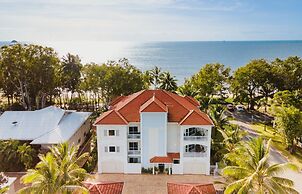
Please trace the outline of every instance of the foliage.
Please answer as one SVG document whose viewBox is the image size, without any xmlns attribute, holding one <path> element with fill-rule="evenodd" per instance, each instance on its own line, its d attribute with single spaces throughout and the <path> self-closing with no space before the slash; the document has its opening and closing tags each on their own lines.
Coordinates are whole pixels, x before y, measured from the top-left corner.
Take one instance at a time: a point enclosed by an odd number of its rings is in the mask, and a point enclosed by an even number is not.
<svg viewBox="0 0 302 194">
<path fill-rule="evenodd" d="M 235 100 L 241 102 L 247 102 L 249 105 L 249 109 L 253 110 L 257 99 L 265 97 L 266 101 L 266 105 L 269 97 L 272 96 L 275 91 L 274 81 L 276 76 L 272 70 L 272 66 L 264 59 L 259 60 L 253 60 L 246 65 L 237 69 L 234 74 L 233 78 L 231 82 L 231 86 L 232 90 L 236 97 Z"/>
<path fill-rule="evenodd" d="M 276 164 L 271 165 L 268 161 L 269 157 L 270 147 L 270 139 L 266 146 L 265 143 L 260 137 L 244 143 L 243 146 L 238 147 L 237 151 L 234 157 L 230 158 L 235 165 L 225 167 L 222 172 L 225 177 L 229 182 L 224 193 L 228 194 L 235 193 L 241 194 L 250 193 L 278 193 L 282 194 L 293 193 L 298 193 L 293 187 L 293 181 L 288 179 L 277 176 L 277 175 L 285 170 L 289 169 L 297 171 L 298 167 L 290 163 Z"/>
<path fill-rule="evenodd" d="M 132 65 L 131 65 L 127 59 L 121 59 L 118 61 L 110 61 L 106 64 L 101 65 L 93 64 L 89 64 L 83 67 L 83 80 L 81 88 L 85 91 L 91 91 L 99 95 L 102 101 L 106 105 L 108 105 L 110 101 L 116 97 L 123 95 L 128 95 L 141 90 L 145 88 L 145 84 L 143 81 L 143 76 L 142 72 Z"/>
<path fill-rule="evenodd" d="M 15 45 L 5 46 L 0 49 L 0 76 L 2 89 L 5 95 L 9 98 L 18 98 L 25 109 L 30 110 L 37 108 L 44 107 L 48 97 L 54 93 L 57 86 L 56 78 L 59 60 L 57 55 L 52 48 L 35 45 L 29 45 L 13 44 Z"/>
<path fill-rule="evenodd" d="M 165 90 L 169 91 L 174 92 L 177 90 L 177 82 L 176 84 L 177 80 L 176 81 L 175 76 L 173 76 L 168 72 L 163 72 L 161 75 L 160 80 L 160 84 L 159 88 Z"/>
<path fill-rule="evenodd" d="M 294 57 L 289 57 L 287 58 L 288 59 L 282 60 L 278 58 L 273 61 L 272 64 L 276 73 L 276 79 L 277 77 L 275 84 L 279 91 L 286 90 L 292 91 L 297 90 L 301 90 L 302 86 L 302 59 L 296 56 L 292 56 Z"/>
<path fill-rule="evenodd" d="M 229 79 L 230 69 L 231 68 L 225 68 L 225 66 L 221 64 L 217 63 L 215 64 L 207 64 L 201 68 L 199 72 L 194 75 L 190 78 L 185 81 L 184 85 L 180 87 L 179 91 L 181 91 L 181 93 L 186 93 L 195 94 L 190 96 L 194 97 L 198 96 L 201 97 L 213 97 L 214 95 L 222 97 L 224 97 L 227 89 L 227 84 Z"/>
<path fill-rule="evenodd" d="M 282 107 L 282 108 L 278 110 L 276 115 L 275 120 L 277 124 L 277 128 L 283 133 L 286 139 L 286 142 L 290 151 L 295 153 L 295 147 L 297 143 L 298 139 L 300 139 L 302 135 L 302 111 L 292 106 L 290 107 Z"/>
<path fill-rule="evenodd" d="M 32 146 L 27 143 L 21 143 L 20 141 L 16 140 L 7 140 L 3 141 L 0 141 L 0 162 L 0 171 L 20 171 L 32 167 L 35 163 L 37 159 L 37 152 Z"/>
<path fill-rule="evenodd" d="M 293 106 L 301 110 L 302 110 L 302 92 L 299 90 L 290 91 L 288 90 L 283 90 L 285 91 L 280 91 L 276 93 L 275 94 L 273 99 L 273 103 L 278 106 L 284 106 L 286 107 Z"/>
<path fill-rule="evenodd" d="M 8 182 L 8 178 L 5 176 L 3 172 L 1 172 L 0 175 L 0 194 L 2 194 L 6 193 L 9 189 L 9 187 L 8 186 L 4 187 L 1 185 L 4 184 Z"/>
<path fill-rule="evenodd" d="M 78 163 L 89 155 L 85 154 L 79 156 L 77 155 L 78 147 L 73 146 L 69 146 L 68 143 L 65 143 L 55 146 L 54 145 L 46 155 L 40 155 L 39 157 L 41 161 L 36 165 L 35 169 L 31 169 L 27 171 L 27 174 L 22 177 L 21 180 L 23 184 L 30 184 L 30 186 L 25 187 L 18 191 L 19 194 L 26 193 L 39 193 L 43 194 L 66 193 L 76 191 L 83 193 L 88 193 L 87 189 L 82 186 L 82 182 L 88 175 L 85 170 L 79 167 L 77 163 Z"/>
<path fill-rule="evenodd" d="M 59 71 L 59 75 L 60 83 L 62 89 L 66 89 L 68 91 L 74 92 L 79 89 L 78 88 L 81 81 L 81 72 L 82 66 L 81 61 L 78 55 L 73 55 L 69 53 L 62 59 L 62 60 Z"/>
<path fill-rule="evenodd" d="M 94 171 L 97 164 L 98 159 L 97 150 L 97 138 L 96 134 L 93 134 L 93 136 L 92 140 L 90 144 L 91 149 L 90 150 L 90 154 L 87 161 L 84 165 L 83 168 L 88 172 L 92 172 Z"/>
</svg>

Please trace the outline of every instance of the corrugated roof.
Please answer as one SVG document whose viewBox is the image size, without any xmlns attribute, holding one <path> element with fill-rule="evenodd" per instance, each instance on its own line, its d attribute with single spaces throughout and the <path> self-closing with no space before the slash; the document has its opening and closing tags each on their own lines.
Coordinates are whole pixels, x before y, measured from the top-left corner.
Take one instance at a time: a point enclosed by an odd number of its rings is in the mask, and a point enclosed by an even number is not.
<svg viewBox="0 0 302 194">
<path fill-rule="evenodd" d="M 87 113 L 71 111 L 66 111 L 56 107 L 52 106 L 40 110 L 32 111 L 7 111 L 3 113 L 0 117 L 0 139 L 3 140 L 10 140 L 8 139 L 34 141 L 32 140 L 40 139 L 41 144 L 48 144 L 48 142 L 56 143 L 60 143 L 61 139 L 65 139 L 72 136 L 82 123 L 84 118 L 88 118 L 91 113 Z"/>
<path fill-rule="evenodd" d="M 192 99 L 187 97 L 182 97 L 176 94 L 163 90 L 142 90 L 142 91 L 126 96 L 114 103 L 110 108 L 110 110 L 104 113 L 99 117 L 95 123 L 96 125 L 101 124 L 119 124 L 131 122 L 140 122 L 140 111 L 146 111 L 147 107 L 149 112 L 153 112 L 160 111 L 162 109 L 168 110 L 168 122 L 175 122 L 196 125 L 213 125 L 213 124 L 209 117 L 204 113 L 200 111 L 198 107 L 198 103 Z M 120 118 L 115 115 L 111 115 L 113 110 L 121 116 Z M 198 114 L 193 114 L 191 119 L 189 116 L 190 111 L 196 112 Z M 188 117 L 185 123 L 183 118 Z M 126 122 L 121 122 L 121 119 L 123 118 Z"/>
<path fill-rule="evenodd" d="M 213 184 L 207 184 L 189 183 L 167 183 L 168 194 L 216 194 L 216 192 L 215 188 Z"/>
</svg>

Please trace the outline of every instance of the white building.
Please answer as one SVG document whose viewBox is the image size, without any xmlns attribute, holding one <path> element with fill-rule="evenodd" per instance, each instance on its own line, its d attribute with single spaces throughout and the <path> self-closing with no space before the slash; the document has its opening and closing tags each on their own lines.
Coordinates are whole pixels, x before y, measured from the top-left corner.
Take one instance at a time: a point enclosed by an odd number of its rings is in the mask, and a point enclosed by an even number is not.
<svg viewBox="0 0 302 194">
<path fill-rule="evenodd" d="M 109 111 L 105 112 L 96 120 L 98 149 L 98 169 L 99 173 L 141 173 L 142 168 L 149 169 L 154 171 L 154 166 L 158 167 L 160 172 L 166 169 L 173 174 L 210 174 L 210 160 L 211 130 L 213 123 L 207 115 L 199 110 L 199 103 L 194 99 L 190 97 L 182 97 L 170 92 L 162 90 L 144 90 L 128 96 L 123 96 L 118 98 L 111 103 Z"/>
<path fill-rule="evenodd" d="M 64 110 L 53 106 L 51 106 L 40 110 L 32 111 L 7 111 L 3 113 L 0 117 L 0 140 L 11 140 L 9 139 L 24 141 L 30 141 L 31 144 L 38 144 L 42 146 L 42 148 L 46 148 L 51 145 L 66 142 L 76 145 L 81 145 L 85 140 L 85 138 L 88 133 L 90 129 L 90 121 L 88 118 L 91 113 L 87 112 L 80 112 Z"/>
</svg>

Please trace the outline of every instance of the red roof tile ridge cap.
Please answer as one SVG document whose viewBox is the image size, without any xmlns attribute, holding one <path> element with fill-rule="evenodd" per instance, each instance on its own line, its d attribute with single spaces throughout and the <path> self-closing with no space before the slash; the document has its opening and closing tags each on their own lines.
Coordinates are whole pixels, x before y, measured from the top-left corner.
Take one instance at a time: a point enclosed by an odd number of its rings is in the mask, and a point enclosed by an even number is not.
<svg viewBox="0 0 302 194">
<path fill-rule="evenodd" d="M 179 124 L 181 125 L 194 111 L 195 110 L 189 110 L 188 114 L 181 120 Z"/>
<path fill-rule="evenodd" d="M 140 113 L 141 112 L 147 108 L 152 102 L 156 103 L 161 109 L 167 112 L 168 112 L 168 109 L 166 105 L 157 98 L 154 96 L 150 98 L 145 102 L 145 103 L 141 105 L 140 109 Z"/>
<path fill-rule="evenodd" d="M 130 96 L 134 94 L 138 94 L 136 95 L 135 96 L 135 97 L 130 100 L 122 105 L 122 106 L 117 109 L 118 110 L 122 109 L 124 107 L 139 96 L 144 92 L 147 90 L 142 90 L 140 91 L 139 91 L 130 95 L 127 96 L 126 95 L 124 99 L 129 97 Z"/>
<path fill-rule="evenodd" d="M 119 117 L 127 124 L 128 124 L 128 122 L 118 111 L 114 110 L 112 111 L 116 112 Z"/>
</svg>

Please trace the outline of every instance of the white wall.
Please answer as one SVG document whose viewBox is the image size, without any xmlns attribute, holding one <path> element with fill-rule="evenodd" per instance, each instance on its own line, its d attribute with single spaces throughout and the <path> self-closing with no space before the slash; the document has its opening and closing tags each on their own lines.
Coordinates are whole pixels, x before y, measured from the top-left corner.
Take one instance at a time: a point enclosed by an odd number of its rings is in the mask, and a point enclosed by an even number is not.
<svg viewBox="0 0 302 194">
<path fill-rule="evenodd" d="M 98 156 L 98 172 L 101 173 L 124 173 L 127 162 L 127 125 L 100 125 L 98 126 L 97 127 L 97 134 Z M 119 136 L 104 136 L 104 130 L 108 130 L 110 129 L 119 130 Z M 105 146 L 112 146 L 119 146 L 120 151 L 115 153 L 105 152 Z"/>
<path fill-rule="evenodd" d="M 179 152 L 180 150 L 180 126 L 176 123 L 168 123 L 167 134 L 167 152 Z"/>
<path fill-rule="evenodd" d="M 180 138 L 180 156 L 181 158 L 180 163 L 182 164 L 183 168 L 183 174 L 204 174 L 209 175 L 210 173 L 210 160 L 211 140 L 211 132 L 212 126 L 208 125 L 207 126 L 203 125 L 193 125 L 195 126 L 187 125 L 183 125 L 182 127 L 181 125 Z M 198 127 L 203 128 L 208 130 L 208 136 L 206 140 L 200 140 L 198 141 L 194 140 L 192 141 L 184 140 L 184 133 L 186 129 L 192 127 Z M 207 147 L 207 155 L 203 157 L 184 157 L 184 153 L 185 145 L 189 145 L 190 144 L 199 144 L 203 145 Z"/>
<path fill-rule="evenodd" d="M 85 132 L 87 135 L 90 129 L 90 122 L 91 121 L 87 120 L 85 122 L 76 132 L 68 141 L 70 145 L 75 144 L 73 145 L 78 145 L 80 146 L 85 141 L 86 137 L 84 135 Z M 80 142 L 78 144 L 78 141 L 80 138 Z"/>
<path fill-rule="evenodd" d="M 141 117 L 140 122 L 141 120 L 142 148 L 142 166 L 146 168 L 151 167 L 149 162 L 152 157 L 157 156 L 166 156 L 167 152 L 167 113 L 165 112 L 144 112 L 139 116 Z"/>
</svg>

